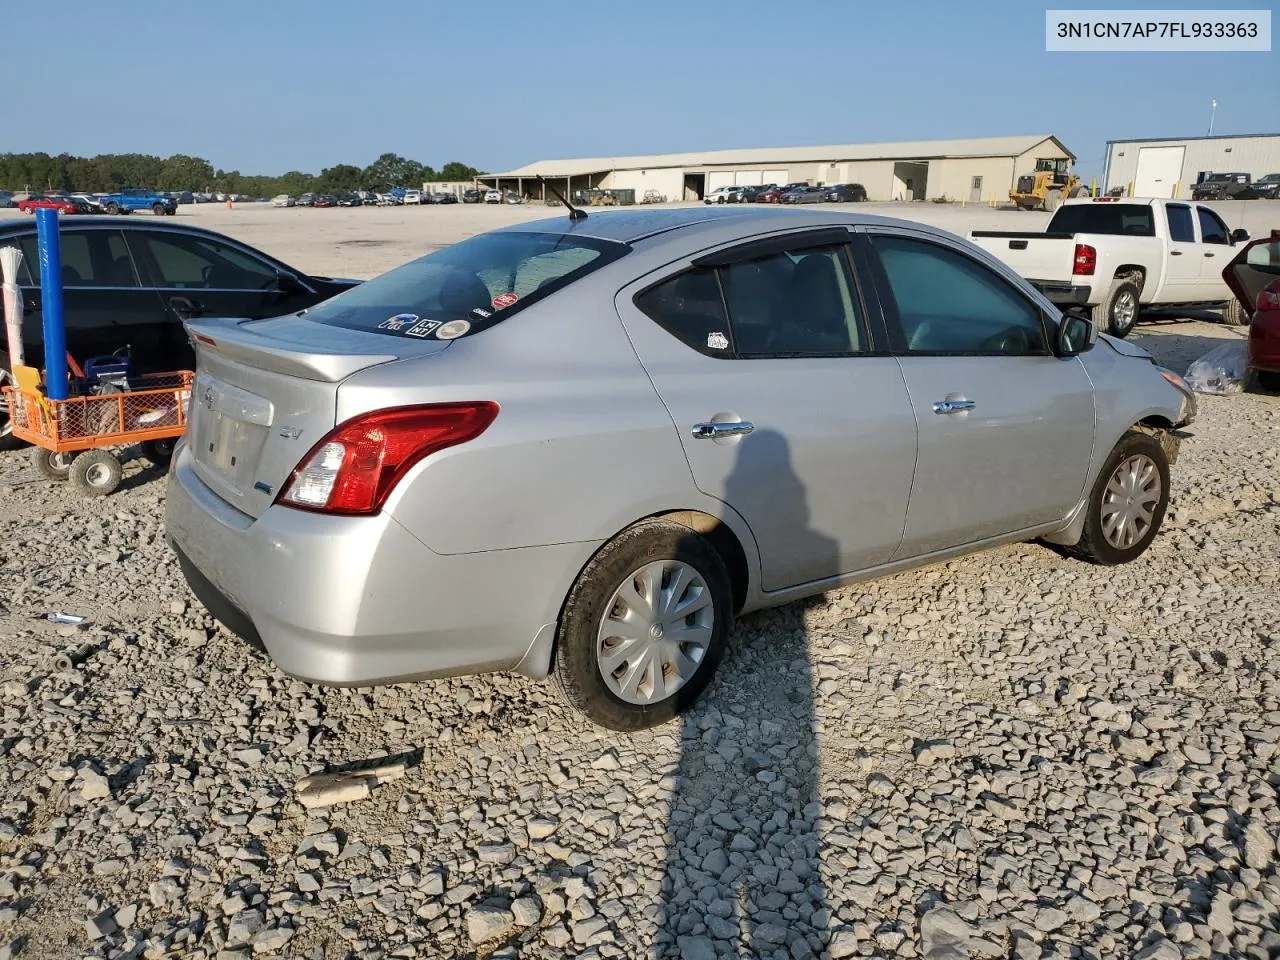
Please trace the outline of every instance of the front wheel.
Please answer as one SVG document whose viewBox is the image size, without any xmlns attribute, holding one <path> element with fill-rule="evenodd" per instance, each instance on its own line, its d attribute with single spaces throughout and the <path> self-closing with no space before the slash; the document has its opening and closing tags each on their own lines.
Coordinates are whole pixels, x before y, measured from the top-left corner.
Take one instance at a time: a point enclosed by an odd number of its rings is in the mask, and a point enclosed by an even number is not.
<svg viewBox="0 0 1280 960">
<path fill-rule="evenodd" d="M 732 591 L 724 562 L 709 542 L 685 526 L 655 519 L 637 524 L 605 545 L 585 567 L 570 592 L 560 620 L 554 673 L 565 700 L 597 724 L 614 730 L 633 731 L 664 723 L 689 708 L 711 680 L 725 647 L 733 616 Z"/>
<path fill-rule="evenodd" d="M 75 453 L 58 453 L 39 447 L 32 447 L 30 453 L 32 464 L 39 474 L 47 479 L 61 481 L 67 479 Z"/>
<path fill-rule="evenodd" d="M 122 478 L 122 465 L 115 455 L 104 449 L 91 449 L 80 454 L 72 461 L 68 477 L 71 484 L 78 492 L 88 496 L 105 496 L 115 491 Z"/>
<path fill-rule="evenodd" d="M 1089 497 L 1083 535 L 1073 551 L 1082 557 L 1100 565 L 1116 565 L 1134 560 L 1149 547 L 1160 527 L 1168 505 L 1170 481 L 1168 462 L 1163 446 L 1151 435 L 1134 430 L 1126 433 L 1114 449 L 1101 470 Z"/>
<path fill-rule="evenodd" d="M 1111 286 L 1103 303 L 1093 308 L 1093 320 L 1096 328 L 1105 330 L 1115 337 L 1124 338 L 1131 332 L 1138 319 L 1141 290 L 1138 284 L 1130 279 L 1117 279 Z"/>
<path fill-rule="evenodd" d="M 152 207 L 153 214 L 157 216 L 161 216 L 165 214 L 165 206 L 161 203 L 155 203 Z"/>
<path fill-rule="evenodd" d="M 1248 317 L 1245 313 L 1242 305 L 1238 299 L 1233 299 L 1226 304 L 1221 313 L 1223 323 L 1228 326 L 1236 327 L 1244 325 L 1248 322 Z"/>
</svg>

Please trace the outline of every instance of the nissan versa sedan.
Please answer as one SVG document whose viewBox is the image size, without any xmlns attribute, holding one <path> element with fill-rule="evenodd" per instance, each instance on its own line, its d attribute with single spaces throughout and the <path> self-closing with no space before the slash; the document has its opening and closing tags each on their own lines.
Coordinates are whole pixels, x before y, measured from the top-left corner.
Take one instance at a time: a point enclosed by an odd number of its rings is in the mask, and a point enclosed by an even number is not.
<svg viewBox="0 0 1280 960">
<path fill-rule="evenodd" d="M 1194 416 L 1195 400 L 1183 381 L 1133 345 L 1098 335 L 1084 314 L 1061 313 L 1009 269 L 963 239 L 916 223 L 824 211 L 701 207 L 597 213 L 518 224 L 447 247 L 292 316 L 266 320 L 192 320 L 188 325 L 199 350 L 189 429 L 171 464 L 166 527 L 191 587 L 212 613 L 295 676 L 322 683 L 363 685 L 502 669 L 556 678 L 567 700 L 598 724 L 628 731 L 664 722 L 691 704 L 714 675 L 735 615 L 1002 543 L 1043 537 L 1101 565 L 1132 561 L 1151 545 L 1166 511 L 1178 432 Z"/>
</svg>

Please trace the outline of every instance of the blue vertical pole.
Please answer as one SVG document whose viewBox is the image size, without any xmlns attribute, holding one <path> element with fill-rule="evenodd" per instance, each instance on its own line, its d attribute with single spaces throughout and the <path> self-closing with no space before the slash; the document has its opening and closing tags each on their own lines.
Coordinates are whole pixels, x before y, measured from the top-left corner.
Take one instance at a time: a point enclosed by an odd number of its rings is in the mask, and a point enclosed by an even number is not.
<svg viewBox="0 0 1280 960">
<path fill-rule="evenodd" d="M 68 384 L 58 219 L 58 210 L 51 208 L 41 208 L 36 211 L 38 238 L 38 255 L 40 266 L 43 325 L 46 392 L 49 399 L 64 400 L 68 398 Z"/>
</svg>

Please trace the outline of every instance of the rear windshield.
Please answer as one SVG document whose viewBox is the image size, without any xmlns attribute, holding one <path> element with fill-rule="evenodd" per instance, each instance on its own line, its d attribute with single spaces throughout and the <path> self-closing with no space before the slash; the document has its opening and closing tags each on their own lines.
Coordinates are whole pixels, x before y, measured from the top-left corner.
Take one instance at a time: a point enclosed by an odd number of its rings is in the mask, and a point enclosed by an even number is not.
<svg viewBox="0 0 1280 960">
<path fill-rule="evenodd" d="M 1064 205 L 1055 212 L 1047 227 L 1047 231 L 1053 233 L 1086 233 L 1140 236 L 1154 236 L 1153 207 L 1147 204 L 1097 203 L 1087 203 Z"/>
<path fill-rule="evenodd" d="M 308 319 L 333 326 L 412 338 L 451 339 L 487 328 L 629 252 L 630 247 L 622 243 L 555 233 L 500 232 L 479 235 L 418 259 L 353 288 L 306 311 Z"/>
</svg>

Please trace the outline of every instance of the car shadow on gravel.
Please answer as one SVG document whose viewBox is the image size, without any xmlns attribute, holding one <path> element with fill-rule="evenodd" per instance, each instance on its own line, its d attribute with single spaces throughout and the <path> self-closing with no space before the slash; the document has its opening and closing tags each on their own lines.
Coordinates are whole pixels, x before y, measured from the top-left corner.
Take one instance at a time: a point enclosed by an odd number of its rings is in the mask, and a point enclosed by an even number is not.
<svg viewBox="0 0 1280 960">
<path fill-rule="evenodd" d="M 818 746 L 804 602 L 743 617 L 733 633 L 718 682 L 682 720 L 681 747 L 668 824 L 658 934 L 648 956 L 703 960 L 724 956 L 814 958 L 823 951 L 830 914 L 819 862 Z M 838 543 L 810 527 L 804 486 L 792 468 L 787 440 L 775 431 L 758 431 L 739 443 L 735 466 L 726 483 L 727 501 L 738 502 L 734 488 L 759 486 L 762 466 L 781 481 L 770 492 L 775 529 L 788 530 L 786 557 L 803 558 L 818 578 L 838 574 Z"/>
<path fill-rule="evenodd" d="M 1249 328 L 1218 327 L 1222 332 L 1220 336 L 1208 336 L 1170 332 L 1180 326 L 1180 320 L 1164 317 L 1148 322 L 1144 314 L 1142 325 L 1134 329 L 1128 338 L 1136 345 L 1150 352 L 1159 364 L 1179 373 L 1185 373 L 1188 365 L 1213 349 L 1236 340 L 1247 340 Z"/>
</svg>

